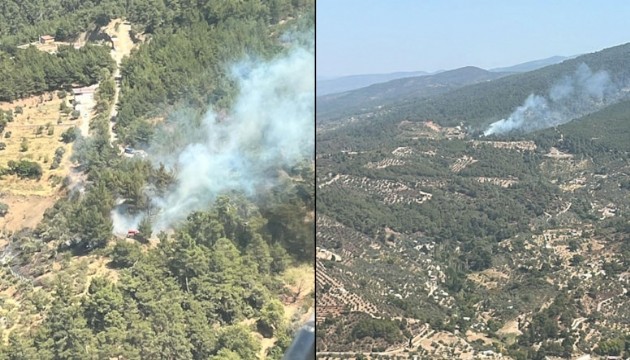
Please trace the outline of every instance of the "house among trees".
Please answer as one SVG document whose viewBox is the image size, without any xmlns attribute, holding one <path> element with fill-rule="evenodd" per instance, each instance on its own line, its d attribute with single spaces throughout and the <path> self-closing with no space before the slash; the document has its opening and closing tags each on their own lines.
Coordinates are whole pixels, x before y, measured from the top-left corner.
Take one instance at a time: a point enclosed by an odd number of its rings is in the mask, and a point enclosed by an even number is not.
<svg viewBox="0 0 630 360">
<path fill-rule="evenodd" d="M 48 35 L 40 35 L 39 38 L 39 42 L 42 44 L 49 44 L 54 42 L 55 40 L 54 36 Z"/>
</svg>

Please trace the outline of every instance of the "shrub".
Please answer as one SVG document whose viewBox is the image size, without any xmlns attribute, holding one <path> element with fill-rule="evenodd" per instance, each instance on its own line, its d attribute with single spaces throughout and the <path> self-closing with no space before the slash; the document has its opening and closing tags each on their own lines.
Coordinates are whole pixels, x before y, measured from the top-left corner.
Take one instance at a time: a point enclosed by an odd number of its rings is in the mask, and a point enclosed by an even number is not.
<svg viewBox="0 0 630 360">
<path fill-rule="evenodd" d="M 7 204 L 0 202 L 0 216 L 4 216 L 8 213 L 9 207 Z"/>
<path fill-rule="evenodd" d="M 62 147 L 58 147 L 55 151 L 55 157 L 62 157 L 65 153 L 65 149 Z"/>
<path fill-rule="evenodd" d="M 22 152 L 26 152 L 28 149 L 28 142 L 26 138 L 22 138 L 22 141 L 20 147 L 20 151 Z"/>
<path fill-rule="evenodd" d="M 51 170 L 58 168 L 61 162 L 63 156 L 65 152 L 65 149 L 62 147 L 58 147 L 55 152 L 54 159 L 50 167 Z"/>
<path fill-rule="evenodd" d="M 42 175 L 42 170 L 41 166 L 37 163 L 26 160 L 21 160 L 18 162 L 12 160 L 8 162 L 8 170 L 10 174 L 16 174 L 18 177 L 23 178 L 40 179 Z"/>
<path fill-rule="evenodd" d="M 66 143 L 70 143 L 77 139 L 77 131 L 76 127 L 71 127 L 66 130 L 66 131 L 62 133 L 61 137 L 62 141 Z"/>
</svg>

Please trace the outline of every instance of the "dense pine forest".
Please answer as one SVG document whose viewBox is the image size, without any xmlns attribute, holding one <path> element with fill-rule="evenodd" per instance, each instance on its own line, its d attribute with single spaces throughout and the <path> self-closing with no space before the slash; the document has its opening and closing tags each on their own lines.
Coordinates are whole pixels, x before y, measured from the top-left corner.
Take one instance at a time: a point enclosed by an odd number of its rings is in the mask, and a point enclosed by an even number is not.
<svg viewBox="0 0 630 360">
<path fill-rule="evenodd" d="M 95 97 L 97 114 L 90 122 L 90 137 L 83 138 L 71 127 L 61 138 L 75 145 L 70 156 L 86 179 L 85 189 L 77 192 L 69 178 L 62 182 L 62 198 L 46 212 L 40 225 L 4 235 L 2 289 L 16 289 L 12 296 L 0 299 L 4 307 L 17 306 L 3 328 L 0 358 L 5 359 L 253 359 L 259 356 L 280 360 L 308 306 L 308 302 L 289 319 L 283 306 L 305 296 L 312 302 L 313 294 L 303 294 L 304 283 L 291 290 L 287 287 L 286 271 L 303 265 L 312 266 L 313 248 L 314 170 L 310 159 L 289 168 L 277 169 L 288 176 L 270 191 L 253 199 L 238 193 L 224 194 L 204 210 L 195 212 L 171 231 L 159 233 L 157 242 L 141 236 L 133 241 L 113 238 L 111 213 L 117 199 L 123 198 L 131 212 L 150 211 L 151 204 L 146 188 L 162 193 L 175 183 L 175 173 L 144 158 L 122 158 L 110 144 L 109 115 L 114 103 L 113 61 L 106 46 L 89 44 L 81 49 L 62 46 L 53 54 L 16 46 L 33 42 L 42 34 L 54 34 L 56 41 L 72 41 L 83 34 L 92 34 L 116 17 L 132 23 L 132 35 L 149 39 L 122 62 L 116 131 L 120 145 L 147 146 L 156 134 L 155 117 L 165 118 L 185 112 L 192 123 L 199 122 L 206 110 L 228 111 L 239 89 L 230 74 L 230 65 L 245 58 L 270 59 L 286 51 L 286 33 L 312 33 L 314 4 L 311 0 L 235 1 L 150 0 L 146 1 L 41 0 L 7 1 L 0 3 L 0 101 L 12 101 L 50 91 L 67 91 L 72 87 L 100 84 Z M 101 274 L 86 276 L 94 258 L 105 259 L 107 265 Z M 152 234 L 152 223 L 147 218 L 140 225 L 141 234 Z M 8 166 L 1 174 L 11 174 Z"/>
</svg>

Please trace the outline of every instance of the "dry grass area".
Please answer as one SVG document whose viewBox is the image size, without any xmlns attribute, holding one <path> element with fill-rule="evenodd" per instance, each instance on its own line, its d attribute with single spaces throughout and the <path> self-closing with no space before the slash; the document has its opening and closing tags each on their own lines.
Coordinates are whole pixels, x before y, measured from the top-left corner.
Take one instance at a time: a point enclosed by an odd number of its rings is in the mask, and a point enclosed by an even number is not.
<svg viewBox="0 0 630 360">
<path fill-rule="evenodd" d="M 491 268 L 480 272 L 472 273 L 467 276 L 469 280 L 471 280 L 484 287 L 488 289 L 494 289 L 498 287 L 502 283 L 508 280 L 509 276 L 493 268 Z"/>
<path fill-rule="evenodd" d="M 478 177 L 474 180 L 476 180 L 481 183 L 488 183 L 505 188 L 508 188 L 513 185 L 518 183 L 519 182 L 517 178 L 508 178 L 488 177 Z"/>
<path fill-rule="evenodd" d="M 441 131 L 441 127 L 437 124 L 432 121 L 429 120 L 429 121 L 422 122 L 424 126 L 436 132 L 440 132 Z"/>
<path fill-rule="evenodd" d="M 568 185 L 559 185 L 559 187 L 562 191 L 567 192 L 576 192 L 574 191 L 584 187 L 584 185 L 572 184 Z"/>
<path fill-rule="evenodd" d="M 53 196 L 32 196 L 10 195 L 0 196 L 0 201 L 9 205 L 9 213 L 0 219 L 0 229 L 7 231 L 14 232 L 23 228 L 33 228 L 42 220 L 44 212 L 54 204 L 57 199 Z"/>
<path fill-rule="evenodd" d="M 60 195 L 58 191 L 62 181 L 71 172 L 71 144 L 66 144 L 60 141 L 60 134 L 69 127 L 76 125 L 77 120 L 71 120 L 66 116 L 61 114 L 60 106 L 63 100 L 58 98 L 56 94 L 46 93 L 41 96 L 36 96 L 16 101 L 11 103 L 5 102 L 0 103 L 0 110 L 15 110 L 19 105 L 23 110 L 22 114 L 14 114 L 13 121 L 8 123 L 1 137 L 0 142 L 6 143 L 6 149 L 0 151 L 0 167 L 6 167 L 9 161 L 30 160 L 38 163 L 42 166 L 43 174 L 41 180 L 21 179 L 14 175 L 7 175 L 0 179 L 0 201 L 6 203 L 9 207 L 9 211 L 5 217 L 0 219 L 0 228 L 9 231 L 15 231 L 27 227 L 35 227 L 41 220 L 46 209 L 52 206 Z M 65 149 L 62 162 L 57 169 L 51 170 L 50 167 L 54 159 L 56 149 L 60 147 Z M 21 151 L 21 145 L 24 138 L 28 145 L 28 151 Z M 37 129 L 43 127 L 42 133 L 37 136 Z M 8 132 L 12 133 L 9 138 L 5 137 Z M 57 123 L 61 117 L 61 124 Z M 52 134 L 48 135 L 51 128 Z"/>
<path fill-rule="evenodd" d="M 440 331 L 442 332 L 437 332 L 424 339 L 420 343 L 420 347 L 425 350 L 430 352 L 434 357 L 443 358 L 442 356 L 446 350 L 454 350 L 453 357 L 460 359 L 473 359 L 473 354 L 469 344 L 452 334 Z M 467 350 L 465 354 L 462 350 Z"/>
<path fill-rule="evenodd" d="M 433 121 L 415 122 L 406 120 L 398 123 L 398 128 L 402 130 L 405 134 L 407 136 L 414 140 L 421 139 L 465 139 L 467 135 L 466 131 L 462 129 L 462 125 L 451 127 L 443 127 Z"/>
<path fill-rule="evenodd" d="M 376 162 L 370 162 L 365 165 L 366 168 L 371 169 L 382 169 L 393 166 L 401 166 L 405 165 L 405 161 L 398 159 L 393 158 L 389 158 Z"/>
<path fill-rule="evenodd" d="M 295 320 L 293 316 L 300 316 L 298 321 L 300 326 L 308 320 L 309 316 L 313 311 L 313 302 L 309 295 L 314 291 L 314 268 L 311 266 L 301 265 L 303 266 L 288 268 L 281 277 L 285 285 L 291 294 L 297 295 L 295 301 L 291 298 L 288 299 L 292 301 L 284 302 L 285 320 L 289 323 Z M 277 340 L 275 337 L 269 338 L 264 338 L 260 333 L 253 331 L 252 335 L 258 338 L 261 344 L 261 349 L 258 355 L 258 359 L 266 359 L 265 353 L 272 348 Z M 241 324 L 252 327 L 256 323 L 257 319 L 246 319 L 241 322 Z M 305 307 L 307 311 L 302 313 Z"/>
<path fill-rule="evenodd" d="M 61 102 L 66 100 L 59 99 L 55 94 L 44 94 L 40 96 L 36 96 L 10 103 L 0 103 L 0 109 L 5 110 L 14 109 L 18 106 L 23 108 L 23 114 L 14 114 L 14 121 L 8 123 L 0 141 L 6 143 L 6 149 L 0 152 L 0 166 L 6 166 L 9 160 L 19 161 L 23 159 L 38 162 L 42 167 L 44 176 L 39 180 L 25 180 L 19 179 L 15 176 L 6 176 L 0 180 L 0 187 L 3 193 L 13 195 L 49 197 L 56 193 L 59 185 L 55 180 L 59 181 L 65 177 L 71 169 L 69 159 L 71 152 L 71 145 L 59 141 L 61 133 L 69 127 L 77 125 L 77 120 L 72 121 L 66 116 L 62 116 L 60 109 Z M 57 169 L 51 171 L 50 166 L 54 158 L 55 150 L 62 146 L 66 151 L 63 157 L 64 160 Z M 28 151 L 21 151 L 21 145 L 24 138 L 28 145 Z M 37 136 L 37 129 L 43 127 L 42 133 Z M 11 138 L 6 138 L 4 134 L 11 132 Z M 52 134 L 48 135 L 48 130 L 52 128 Z M 61 124 L 57 123 L 61 117 Z M 48 100 L 51 95 L 53 100 Z"/>
<path fill-rule="evenodd" d="M 264 355 L 267 351 L 267 350 L 273 347 L 276 341 L 276 338 L 262 338 L 260 339 L 261 345 L 261 350 L 259 354 L 259 358 L 261 359 L 265 359 L 267 357 Z M 258 333 L 254 333 L 256 334 L 260 337 L 263 337 Z"/>
<path fill-rule="evenodd" d="M 87 255 L 83 256 L 73 256 L 66 260 L 61 260 L 53 262 L 51 267 L 51 271 L 38 277 L 37 280 L 44 280 L 47 278 L 54 277 L 56 273 L 65 270 L 71 273 L 76 273 L 79 269 L 89 279 L 99 276 L 107 278 L 113 282 L 118 281 L 118 272 L 115 270 L 107 266 L 110 260 L 109 258 L 98 255 Z"/>
<path fill-rule="evenodd" d="M 492 339 L 491 339 L 487 336 L 484 334 L 470 330 L 469 329 L 466 333 L 466 340 L 469 342 L 473 342 L 477 340 L 481 340 L 485 345 L 489 345 L 493 343 Z"/>
<path fill-rule="evenodd" d="M 506 322 L 497 332 L 497 334 L 506 336 L 511 335 L 520 335 L 523 333 L 519 330 L 518 323 L 518 319 L 514 319 Z"/>
<path fill-rule="evenodd" d="M 551 147 L 550 151 L 544 156 L 556 159 L 572 159 L 574 155 L 567 153 L 565 153 L 554 147 Z"/>
<path fill-rule="evenodd" d="M 282 279 L 285 285 L 292 294 L 297 295 L 296 300 L 284 304 L 285 312 L 285 317 L 287 321 L 291 321 L 294 316 L 299 313 L 301 308 L 307 308 L 307 311 L 301 315 L 300 323 L 306 322 L 308 319 L 313 307 L 313 299 L 309 295 L 313 293 L 315 284 L 315 272 L 313 266 L 304 265 L 287 269 L 282 276 Z"/>
<path fill-rule="evenodd" d="M 119 18 L 117 19 L 112 19 L 109 24 L 101 30 L 111 37 L 114 47 L 111 53 L 112 57 L 119 66 L 124 57 L 129 55 L 135 46 L 130 36 L 131 24 Z"/>
<path fill-rule="evenodd" d="M 97 277 L 104 277 L 110 280 L 115 283 L 118 281 L 119 273 L 115 270 L 109 267 L 108 265 L 111 259 L 107 257 L 96 255 L 90 255 L 85 257 L 88 264 L 88 278 L 99 276 Z"/>
</svg>

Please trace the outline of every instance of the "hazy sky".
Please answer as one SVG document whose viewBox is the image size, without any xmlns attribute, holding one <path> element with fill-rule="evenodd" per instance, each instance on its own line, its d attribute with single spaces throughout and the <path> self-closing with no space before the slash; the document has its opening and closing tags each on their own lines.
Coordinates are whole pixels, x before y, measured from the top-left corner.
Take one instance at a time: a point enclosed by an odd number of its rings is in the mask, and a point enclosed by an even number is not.
<svg viewBox="0 0 630 360">
<path fill-rule="evenodd" d="M 469 65 L 487 68 L 501 67 L 557 55 L 568 56 L 592 52 L 630 41 L 630 34 L 627 30 L 630 17 L 630 1 L 512 0 L 508 1 L 494 0 L 317 0 L 316 5 L 316 67 L 318 77 L 403 71 L 452 69 Z"/>
</svg>

